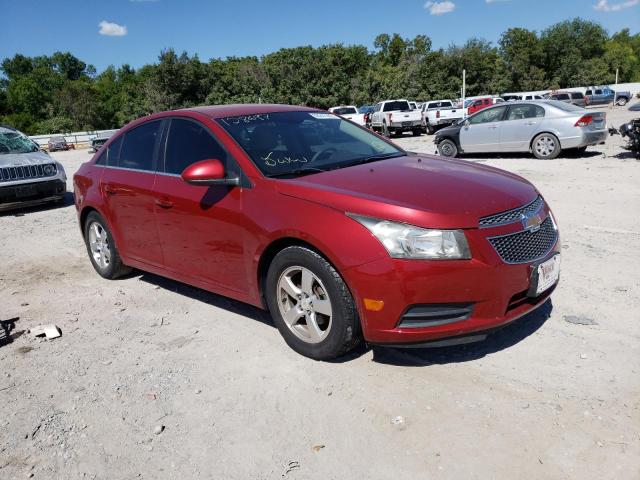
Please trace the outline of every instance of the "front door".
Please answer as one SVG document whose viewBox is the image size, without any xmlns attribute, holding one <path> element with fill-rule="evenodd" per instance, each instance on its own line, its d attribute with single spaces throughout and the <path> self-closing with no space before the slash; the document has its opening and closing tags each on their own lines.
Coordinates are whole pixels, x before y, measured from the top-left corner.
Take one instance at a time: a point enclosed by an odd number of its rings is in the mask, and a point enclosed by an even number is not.
<svg viewBox="0 0 640 480">
<path fill-rule="evenodd" d="M 464 152 L 495 152 L 500 151 L 499 142 L 500 129 L 507 106 L 498 106 L 483 110 L 468 118 L 460 132 L 460 143 Z"/>
<path fill-rule="evenodd" d="M 101 190 L 104 197 L 112 231 L 118 248 L 123 255 L 138 261 L 154 265 L 162 265 L 162 255 L 154 215 L 154 185 L 156 177 L 155 168 L 157 161 L 157 140 L 160 135 L 161 119 L 143 124 L 127 132 L 109 146 L 107 153 L 107 164 L 101 179 Z"/>
<path fill-rule="evenodd" d="M 235 161 L 214 137 L 207 127 L 195 120 L 184 118 L 173 118 L 170 123 L 166 142 L 163 173 L 158 174 L 155 185 L 156 219 L 163 250 L 165 268 L 181 275 L 236 291 L 245 291 L 247 283 L 243 242 L 245 231 L 242 221 L 242 188 L 222 185 L 210 186 L 198 186 L 185 183 L 180 176 L 185 168 L 200 160 L 217 159 L 223 162 L 226 172 L 240 173 Z"/>
</svg>

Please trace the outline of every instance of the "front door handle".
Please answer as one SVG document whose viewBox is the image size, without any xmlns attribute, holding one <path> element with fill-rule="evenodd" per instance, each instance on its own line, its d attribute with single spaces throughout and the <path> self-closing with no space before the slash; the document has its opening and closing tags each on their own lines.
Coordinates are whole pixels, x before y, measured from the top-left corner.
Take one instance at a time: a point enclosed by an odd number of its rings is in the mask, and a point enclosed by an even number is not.
<svg viewBox="0 0 640 480">
<path fill-rule="evenodd" d="M 166 209 L 172 208 L 174 204 L 170 201 L 166 199 L 156 199 L 155 202 L 155 204 L 161 208 Z"/>
<path fill-rule="evenodd" d="M 531 122 L 527 122 L 527 125 L 534 125 L 538 123 L 534 121 L 529 121 Z"/>
<path fill-rule="evenodd" d="M 491 126 L 487 127 L 490 129 L 495 129 L 499 127 L 496 125 Z"/>
</svg>

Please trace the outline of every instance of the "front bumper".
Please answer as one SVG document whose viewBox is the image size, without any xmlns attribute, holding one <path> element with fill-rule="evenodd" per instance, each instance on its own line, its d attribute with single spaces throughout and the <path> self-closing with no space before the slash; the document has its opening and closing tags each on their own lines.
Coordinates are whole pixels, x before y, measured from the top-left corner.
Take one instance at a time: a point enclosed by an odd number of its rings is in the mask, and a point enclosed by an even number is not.
<svg viewBox="0 0 640 480">
<path fill-rule="evenodd" d="M 369 343 L 399 346 L 413 346 L 452 337 L 460 338 L 501 327 L 534 310 L 545 302 L 555 287 L 551 288 L 535 298 L 528 297 L 533 267 L 559 253 L 560 243 L 559 235 L 551 251 L 535 262 L 523 264 L 505 264 L 487 241 L 485 230 L 480 229 L 467 232 L 467 238 L 473 253 L 472 260 L 440 261 L 427 261 L 384 258 L 349 269 L 345 276 L 355 296 L 361 318 L 364 337 Z M 461 311 L 468 307 L 469 312 L 445 321 L 431 323 L 427 326 L 407 326 L 406 313 L 417 306 L 456 308 Z M 382 301 L 384 306 L 378 311 L 366 310 L 364 298 Z M 484 335 L 476 335 L 480 341 Z"/>
<path fill-rule="evenodd" d="M 57 179 L 8 185 L 9 186 L 0 186 L 0 207 L 5 208 L 10 208 L 15 205 L 23 206 L 25 202 L 31 203 L 58 200 L 64 197 L 66 190 L 66 182 L 58 177 Z"/>
</svg>

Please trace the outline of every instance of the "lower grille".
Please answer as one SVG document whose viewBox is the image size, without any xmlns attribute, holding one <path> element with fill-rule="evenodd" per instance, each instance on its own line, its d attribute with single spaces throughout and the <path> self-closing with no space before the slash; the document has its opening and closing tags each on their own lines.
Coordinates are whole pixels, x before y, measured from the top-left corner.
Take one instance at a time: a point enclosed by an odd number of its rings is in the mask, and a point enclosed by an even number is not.
<svg viewBox="0 0 640 480">
<path fill-rule="evenodd" d="M 537 260 L 544 257 L 551 251 L 557 240 L 557 232 L 550 215 L 541 224 L 539 230 L 532 232 L 527 230 L 503 236 L 487 238 L 504 262 L 512 264 L 527 263 Z"/>
<path fill-rule="evenodd" d="M 44 178 L 54 176 L 57 172 L 56 164 L 46 164 L 44 165 L 30 165 L 6 167 L 0 167 L 0 182 L 6 182 L 29 179 Z M 43 168 L 47 166 L 48 174 Z"/>
<path fill-rule="evenodd" d="M 468 319 L 472 315 L 473 304 L 427 304 L 425 305 L 415 305 L 411 307 L 403 314 L 397 328 L 412 328 L 429 327 L 446 324 Z"/>
</svg>

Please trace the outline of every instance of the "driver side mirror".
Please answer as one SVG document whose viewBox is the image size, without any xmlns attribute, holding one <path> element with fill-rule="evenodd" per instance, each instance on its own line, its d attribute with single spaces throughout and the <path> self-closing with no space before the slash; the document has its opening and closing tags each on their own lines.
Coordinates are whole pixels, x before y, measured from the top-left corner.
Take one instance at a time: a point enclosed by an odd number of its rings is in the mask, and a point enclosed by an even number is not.
<svg viewBox="0 0 640 480">
<path fill-rule="evenodd" d="M 226 175 L 223 163 L 217 159 L 210 159 L 197 162 L 189 166 L 182 172 L 181 177 L 186 183 L 193 185 L 207 186 L 216 185 L 225 185 L 236 186 L 240 183 L 238 177 L 226 177 Z"/>
</svg>

